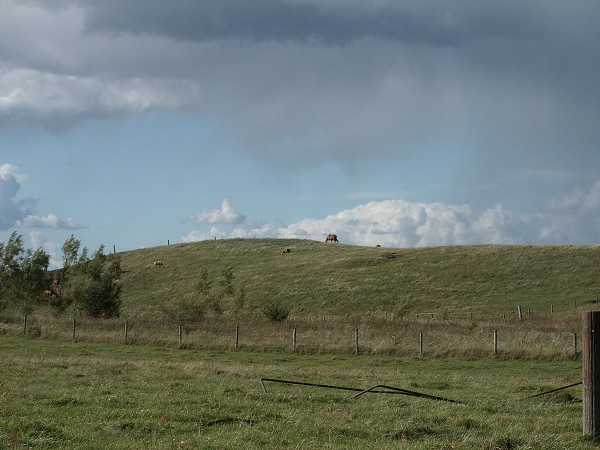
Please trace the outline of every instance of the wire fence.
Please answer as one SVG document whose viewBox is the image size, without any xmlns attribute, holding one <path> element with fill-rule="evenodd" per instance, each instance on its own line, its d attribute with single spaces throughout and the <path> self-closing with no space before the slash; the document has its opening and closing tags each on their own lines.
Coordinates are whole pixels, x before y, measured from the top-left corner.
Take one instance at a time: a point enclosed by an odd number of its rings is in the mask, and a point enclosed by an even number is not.
<svg viewBox="0 0 600 450">
<path fill-rule="evenodd" d="M 502 322 L 473 322 L 468 320 L 400 319 L 373 318 L 353 319 L 337 317 L 308 318 L 283 321 L 277 323 L 255 317 L 243 318 L 217 316 L 208 318 L 200 322 L 180 323 L 145 319 L 98 319 L 27 315 L 5 319 L 0 323 L 0 335 L 23 335 L 33 338 L 57 339 L 75 342 L 93 342 L 166 346 L 203 349 L 287 352 L 318 354 L 370 354 L 429 357 L 466 356 L 514 358 L 575 358 L 579 357 L 578 338 L 576 332 L 564 330 L 572 327 L 573 321 L 551 323 L 547 320 Z"/>
</svg>

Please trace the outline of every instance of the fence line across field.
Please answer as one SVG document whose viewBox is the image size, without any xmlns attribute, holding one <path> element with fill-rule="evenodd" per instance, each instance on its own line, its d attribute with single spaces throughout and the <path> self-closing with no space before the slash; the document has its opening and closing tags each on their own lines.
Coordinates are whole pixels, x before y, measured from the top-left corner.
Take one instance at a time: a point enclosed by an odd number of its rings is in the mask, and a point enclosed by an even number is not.
<svg viewBox="0 0 600 450">
<path fill-rule="evenodd" d="M 311 353 L 398 354 L 428 356 L 475 353 L 480 355 L 491 354 L 494 358 L 500 355 L 531 356 L 548 354 L 578 357 L 578 340 L 575 332 L 556 331 L 486 328 L 481 327 L 472 329 L 462 326 L 451 326 L 425 329 L 419 328 L 420 322 L 398 322 L 394 326 L 384 327 L 368 324 L 362 326 L 322 324 L 318 326 L 290 326 L 286 324 L 240 323 L 226 320 L 193 324 L 170 324 L 166 323 L 117 319 L 51 319 L 25 315 L 22 319 L 22 334 L 37 337 L 70 337 L 72 341 L 85 341 L 163 344 L 189 348 L 242 349 L 269 350 Z"/>
</svg>

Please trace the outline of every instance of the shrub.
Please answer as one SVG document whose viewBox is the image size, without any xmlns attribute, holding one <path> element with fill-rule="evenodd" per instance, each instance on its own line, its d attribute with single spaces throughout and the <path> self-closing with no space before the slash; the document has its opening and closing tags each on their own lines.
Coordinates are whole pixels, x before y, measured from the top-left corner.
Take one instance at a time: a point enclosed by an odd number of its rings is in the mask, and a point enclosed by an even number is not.
<svg viewBox="0 0 600 450">
<path fill-rule="evenodd" d="M 205 317 L 208 305 L 203 300 L 196 298 L 194 299 L 186 299 L 169 303 L 163 308 L 163 312 L 168 319 L 179 324 L 186 323 L 197 323 L 202 322 Z"/>
<path fill-rule="evenodd" d="M 262 313 L 273 322 L 281 322 L 287 319 L 291 311 L 291 306 L 284 305 L 282 301 L 278 300 L 279 301 L 271 301 L 264 304 L 261 309 Z"/>
<path fill-rule="evenodd" d="M 110 318 L 119 316 L 121 301 L 120 297 L 121 289 L 121 285 L 114 281 L 111 276 L 104 276 L 97 279 L 91 279 L 76 286 L 74 292 L 79 308 L 91 317 L 99 317 Z"/>
<path fill-rule="evenodd" d="M 80 261 L 75 267 L 77 276 L 74 280 L 73 295 L 79 308 L 91 317 L 99 317 L 110 318 L 119 316 L 121 304 L 121 295 L 122 287 L 118 280 L 119 273 L 112 264 L 106 265 L 107 258 L 103 251 L 102 245 L 97 252 L 95 252 L 92 259 L 87 259 L 85 248 L 84 251 L 84 256 L 80 257 Z"/>
</svg>

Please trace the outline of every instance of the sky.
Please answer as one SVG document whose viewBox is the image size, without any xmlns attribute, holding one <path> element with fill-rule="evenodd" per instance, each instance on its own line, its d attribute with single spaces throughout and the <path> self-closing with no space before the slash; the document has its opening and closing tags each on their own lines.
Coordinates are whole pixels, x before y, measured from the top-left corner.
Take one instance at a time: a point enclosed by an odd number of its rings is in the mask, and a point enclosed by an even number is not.
<svg viewBox="0 0 600 450">
<path fill-rule="evenodd" d="M 171 0 L 0 0 L 0 242 L 6 242 L 14 230 L 23 236 L 28 247 L 45 249 L 59 266 L 61 245 L 72 234 L 92 251 L 102 245 L 120 251 L 208 239 L 276 237 L 324 240 L 328 233 L 336 233 L 341 243 L 366 246 L 417 247 L 470 244 L 599 244 L 600 231 L 600 1 L 526 0 L 497 2 L 429 0 Z"/>
</svg>

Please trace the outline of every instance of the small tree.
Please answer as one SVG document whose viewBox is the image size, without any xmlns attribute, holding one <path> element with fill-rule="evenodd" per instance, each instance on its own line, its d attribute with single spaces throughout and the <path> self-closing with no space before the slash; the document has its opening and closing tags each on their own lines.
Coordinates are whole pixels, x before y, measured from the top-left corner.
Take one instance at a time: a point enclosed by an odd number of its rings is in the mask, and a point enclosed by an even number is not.
<svg viewBox="0 0 600 450">
<path fill-rule="evenodd" d="M 108 269 L 108 271 L 114 279 L 120 279 L 122 272 L 121 264 L 121 260 L 119 256 L 115 254 L 110 254 L 108 257 L 109 264 Z"/>
<path fill-rule="evenodd" d="M 98 278 L 89 278 L 76 286 L 74 292 L 78 302 L 78 307 L 89 316 L 98 318 L 101 317 L 107 318 L 118 317 L 120 313 L 121 299 L 120 300 L 121 286 L 110 277 L 104 274 Z"/>
<path fill-rule="evenodd" d="M 206 269 L 202 268 L 199 274 L 198 280 L 194 288 L 194 291 L 185 298 L 168 303 L 162 310 L 169 319 L 180 324 L 184 322 L 189 323 L 198 323 L 202 321 L 206 314 L 207 308 L 212 307 L 213 298 L 212 293 L 212 283 L 208 276 Z"/>
<path fill-rule="evenodd" d="M 47 289 L 48 281 L 46 276 L 49 264 L 49 256 L 42 249 L 32 250 L 24 250 L 23 237 L 13 232 L 6 244 L 0 242 L 0 310 L 12 304 L 23 313 L 30 313 L 42 297 L 42 292 Z"/>
<path fill-rule="evenodd" d="M 50 305 L 56 314 L 62 314 L 70 305 L 74 303 L 74 295 L 73 297 L 74 285 L 72 282 L 72 277 L 75 276 L 79 268 L 88 261 L 88 252 L 86 248 L 81 249 L 81 242 L 72 235 L 64 242 L 62 247 L 63 257 L 63 266 L 58 272 L 56 276 L 58 283 L 58 289 L 55 296 L 50 299 Z"/>
<path fill-rule="evenodd" d="M 17 283 L 18 290 L 21 296 L 22 313 L 30 313 L 33 309 L 34 305 L 42 298 L 43 291 L 47 289 L 48 283 L 47 272 L 50 260 L 49 255 L 40 249 L 33 251 L 29 248 L 21 261 L 21 273 Z"/>
<path fill-rule="evenodd" d="M 101 246 L 94 254 L 91 260 L 79 259 L 77 268 L 80 273 L 75 284 L 73 291 L 73 296 L 77 299 L 78 307 L 88 315 L 92 317 L 102 317 L 107 318 L 119 316 L 121 303 L 121 294 L 122 288 L 118 281 L 115 271 L 111 269 L 111 265 L 107 263 L 107 258 L 104 254 L 104 246 Z"/>
</svg>

